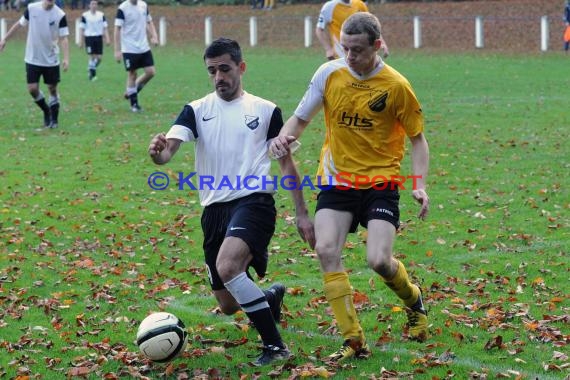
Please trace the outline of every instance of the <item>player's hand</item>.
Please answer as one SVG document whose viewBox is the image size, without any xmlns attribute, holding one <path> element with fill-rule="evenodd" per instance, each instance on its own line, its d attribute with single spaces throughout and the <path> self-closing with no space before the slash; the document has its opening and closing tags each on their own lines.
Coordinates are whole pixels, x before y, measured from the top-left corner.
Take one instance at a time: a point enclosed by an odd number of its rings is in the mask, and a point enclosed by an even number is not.
<svg viewBox="0 0 570 380">
<path fill-rule="evenodd" d="M 154 46 L 158 46 L 158 38 L 156 36 L 152 36 L 150 40 L 151 42 Z"/>
<path fill-rule="evenodd" d="M 308 243 L 311 249 L 314 249 L 316 240 L 315 235 L 314 229 L 314 225 L 312 221 L 306 213 L 301 215 L 297 215 L 296 220 L 296 224 L 299 234 L 303 240 Z"/>
<path fill-rule="evenodd" d="M 290 144 L 297 139 L 293 136 L 277 136 L 271 140 L 269 147 L 269 154 L 272 158 L 279 159 L 285 157 L 290 151 Z"/>
<path fill-rule="evenodd" d="M 120 63 L 121 62 L 122 54 L 120 51 L 115 51 L 114 53 L 115 61 L 116 59 L 117 63 Z"/>
<path fill-rule="evenodd" d="M 62 63 L 62 67 L 64 72 L 68 72 L 67 71 L 69 67 L 69 63 L 68 60 L 63 60 Z"/>
<path fill-rule="evenodd" d="M 164 133 L 159 133 L 153 137 L 150 143 L 148 148 L 148 152 L 151 157 L 155 157 L 159 155 L 167 146 L 167 140 Z"/>
<path fill-rule="evenodd" d="M 429 212 L 429 197 L 427 193 L 424 189 L 416 189 L 412 191 L 412 195 L 413 197 L 421 206 L 418 216 L 421 220 L 424 220 L 427 216 Z"/>
</svg>

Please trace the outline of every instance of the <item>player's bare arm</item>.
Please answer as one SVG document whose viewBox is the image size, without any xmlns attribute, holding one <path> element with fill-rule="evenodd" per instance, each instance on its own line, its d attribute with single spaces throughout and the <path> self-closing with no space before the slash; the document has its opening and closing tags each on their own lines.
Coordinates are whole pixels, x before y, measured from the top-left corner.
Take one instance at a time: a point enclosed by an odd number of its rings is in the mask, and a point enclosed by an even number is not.
<svg viewBox="0 0 570 380">
<path fill-rule="evenodd" d="M 65 36 L 60 38 L 60 42 L 62 49 L 63 54 L 62 67 L 64 72 L 68 71 L 69 65 L 69 41 L 67 36 Z"/>
<path fill-rule="evenodd" d="M 427 178 L 429 166 L 429 147 L 426 139 L 424 133 L 419 133 L 419 134 L 410 138 L 412 146 L 412 165 L 413 175 L 415 176 L 414 187 L 412 191 L 412 195 L 417 202 L 421 205 L 418 217 L 423 220 L 427 217 L 429 210 L 429 197 L 426 190 Z"/>
<path fill-rule="evenodd" d="M 315 30 L 316 35 L 322 46 L 325 50 L 325 54 L 327 58 L 327 59 L 331 60 L 336 58 L 336 53 L 331 40 L 330 34 L 328 30 L 317 27 Z"/>
<path fill-rule="evenodd" d="M 298 188 L 298 184 L 300 183 L 300 177 L 297 169 L 291 154 L 288 154 L 278 160 L 283 177 L 292 178 L 293 182 L 290 187 L 294 187 L 291 191 L 296 213 L 296 224 L 299 234 L 303 240 L 308 243 L 311 249 L 314 249 L 315 243 L 315 238 L 314 225 L 309 216 L 302 190 Z"/>
<path fill-rule="evenodd" d="M 175 139 L 167 139 L 164 133 L 161 133 L 154 136 L 151 141 L 149 145 L 148 150 L 149 155 L 155 164 L 162 165 L 168 163 L 178 150 L 181 144 L 181 140 Z"/>
<path fill-rule="evenodd" d="M 21 27 L 21 26 L 18 20 L 17 22 L 13 24 L 11 28 L 9 29 L 4 38 L 5 39 L 0 40 L 0 52 L 3 51 L 4 47 L 5 47 L 6 43 L 9 38 L 15 31 Z"/>
<path fill-rule="evenodd" d="M 150 35 L 150 41 L 154 46 L 158 45 L 158 37 L 156 29 L 153 22 L 149 22 L 147 25 L 148 31 Z"/>
<path fill-rule="evenodd" d="M 287 121 L 282 128 L 279 135 L 270 142 L 269 151 L 272 156 L 279 158 L 283 157 L 288 154 L 290 149 L 289 145 L 299 137 L 310 122 L 301 119 L 294 115 L 287 120 Z"/>
<path fill-rule="evenodd" d="M 121 50 L 121 46 L 120 37 L 121 29 L 119 26 L 115 26 L 114 31 L 114 55 L 115 59 L 119 64 L 121 61 L 122 55 Z"/>
</svg>

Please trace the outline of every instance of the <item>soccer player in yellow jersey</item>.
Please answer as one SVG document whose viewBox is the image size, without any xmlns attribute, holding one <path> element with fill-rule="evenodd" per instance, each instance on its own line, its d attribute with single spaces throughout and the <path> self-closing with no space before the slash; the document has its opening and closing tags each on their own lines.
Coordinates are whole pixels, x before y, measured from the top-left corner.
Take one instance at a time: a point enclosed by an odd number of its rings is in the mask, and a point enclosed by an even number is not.
<svg viewBox="0 0 570 380">
<path fill-rule="evenodd" d="M 329 356 L 328 360 L 336 362 L 353 357 L 360 358 L 369 356 L 370 352 L 353 304 L 351 284 L 341 260 L 341 253 L 348 233 L 355 232 L 359 224 L 368 229 L 366 245 L 368 264 L 404 303 L 408 318 L 407 336 L 411 339 L 422 341 L 428 336 L 428 322 L 419 287 L 411 282 L 403 263 L 393 257 L 393 244 L 399 224 L 399 201 L 400 163 L 404 154 L 405 136 L 411 141 L 413 185 L 412 196 L 421 206 L 418 216 L 422 220 L 428 215 L 429 199 L 426 188 L 429 160 L 429 149 L 424 133 L 424 121 L 421 107 L 408 80 L 397 71 L 382 60 L 378 53 L 381 48 L 381 24 L 375 16 L 367 12 L 359 12 L 350 16 L 342 26 L 341 41 L 346 57 L 325 63 L 316 71 L 305 94 L 294 113 L 285 124 L 278 135 L 270 144 L 270 153 L 277 158 L 286 156 L 290 151 L 289 145 L 299 137 L 315 115 L 323 108 L 326 128 L 326 134 L 319 161 L 318 182 L 323 185 L 318 195 L 315 218 L 316 250 L 323 274 L 324 293 L 332 309 L 344 342 L 341 348 Z M 405 181 L 406 187 L 411 188 L 411 183 Z"/>
<path fill-rule="evenodd" d="M 368 7 L 362 0 L 329 0 L 321 8 L 315 32 L 318 39 L 325 50 L 327 59 L 332 60 L 340 57 L 344 57 L 344 52 L 340 44 L 340 37 L 341 27 L 344 21 L 351 15 L 357 12 L 368 12 Z M 389 53 L 388 47 L 383 39 L 382 41 L 382 49 L 385 51 L 383 55 L 385 59 Z"/>
</svg>

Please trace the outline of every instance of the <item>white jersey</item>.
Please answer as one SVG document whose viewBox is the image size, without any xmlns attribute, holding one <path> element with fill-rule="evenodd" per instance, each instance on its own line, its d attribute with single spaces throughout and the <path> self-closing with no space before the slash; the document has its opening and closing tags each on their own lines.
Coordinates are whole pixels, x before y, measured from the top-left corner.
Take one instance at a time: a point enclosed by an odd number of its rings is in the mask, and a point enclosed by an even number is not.
<svg viewBox="0 0 570 380">
<path fill-rule="evenodd" d="M 104 32 L 108 25 L 105 15 L 100 11 L 95 11 L 94 13 L 90 11 L 85 11 L 82 15 L 79 27 L 83 30 L 84 36 L 89 37 L 103 36 Z"/>
<path fill-rule="evenodd" d="M 121 28 L 121 51 L 124 53 L 142 54 L 150 50 L 150 47 L 147 36 L 147 24 L 153 20 L 148 9 L 147 3 L 142 0 L 137 0 L 136 4 L 132 4 L 130 0 L 126 0 L 119 5 L 115 21 L 115 25 Z"/>
<path fill-rule="evenodd" d="M 214 92 L 202 98 L 186 105 L 166 135 L 167 139 L 177 139 L 184 142 L 195 141 L 195 165 L 196 175 L 191 179 L 199 193 L 201 205 L 205 206 L 218 202 L 226 202 L 255 193 L 272 193 L 277 189 L 276 177 L 270 176 L 271 161 L 268 155 L 268 140 L 278 135 L 283 123 L 281 111 L 274 103 L 245 92 L 239 98 L 229 102 L 225 101 Z"/>
<path fill-rule="evenodd" d="M 20 25 L 24 26 L 28 26 L 27 40 L 25 54 L 25 62 L 29 64 L 46 67 L 59 66 L 59 48 L 58 41 L 60 37 L 64 37 L 69 35 L 69 31 L 64 11 L 55 5 L 51 9 L 47 10 L 43 8 L 43 2 L 30 3 L 19 21 Z"/>
</svg>

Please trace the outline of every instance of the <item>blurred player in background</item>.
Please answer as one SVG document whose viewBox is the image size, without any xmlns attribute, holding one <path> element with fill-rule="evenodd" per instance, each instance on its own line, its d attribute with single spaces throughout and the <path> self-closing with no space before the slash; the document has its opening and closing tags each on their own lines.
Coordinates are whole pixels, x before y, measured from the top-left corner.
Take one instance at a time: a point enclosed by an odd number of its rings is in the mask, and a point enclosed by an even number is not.
<svg viewBox="0 0 570 380">
<path fill-rule="evenodd" d="M 103 51 L 103 36 L 107 45 L 110 45 L 110 39 L 108 31 L 108 23 L 104 14 L 104 13 L 98 10 L 98 0 L 91 0 L 89 6 L 89 10 L 83 13 L 81 19 L 79 27 L 80 29 L 80 47 L 85 46 L 87 54 L 89 55 L 88 70 L 88 80 L 96 80 L 96 69 L 101 62 Z"/>
<path fill-rule="evenodd" d="M 158 43 L 158 36 L 154 25 L 146 2 L 142 0 L 125 0 L 119 6 L 117 12 L 115 21 L 114 40 L 115 59 L 120 62 L 122 58 L 127 74 L 126 90 L 124 97 L 130 101 L 131 111 L 136 113 L 142 110 L 139 104 L 138 95 L 143 88 L 156 74 L 153 57 L 147 35 L 147 31 L 150 36 L 150 42 L 156 46 Z M 137 77 L 137 71 L 143 68 L 143 73 Z"/>
<path fill-rule="evenodd" d="M 0 42 L 0 53 L 4 48 L 7 41 L 18 28 L 28 26 L 28 30 L 25 53 L 26 73 L 28 90 L 38 107 L 43 111 L 45 128 L 57 128 L 60 104 L 57 88 L 60 78 L 59 43 L 63 51 L 62 69 L 67 72 L 69 64 L 69 52 L 68 39 L 69 31 L 66 16 L 63 10 L 56 5 L 53 0 L 43 0 L 39 2 L 29 4 L 20 19 L 9 29 L 4 38 Z M 39 83 L 41 76 L 48 88 L 49 94 L 48 102 L 46 102 L 43 92 L 39 89 Z"/>
<path fill-rule="evenodd" d="M 343 22 L 351 15 L 357 12 L 368 12 L 368 7 L 362 0 L 328 0 L 322 7 L 318 19 L 315 32 L 318 39 L 325 50 L 325 54 L 328 60 L 344 57 L 345 53 L 340 43 L 340 33 Z M 382 48 L 384 51 L 383 57 L 386 58 L 389 54 L 388 46 L 382 38 Z"/>
</svg>

